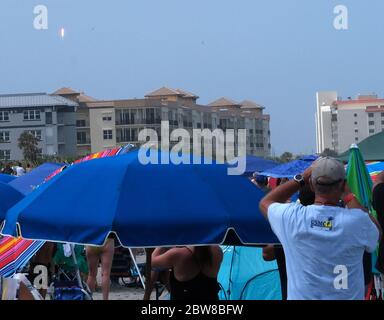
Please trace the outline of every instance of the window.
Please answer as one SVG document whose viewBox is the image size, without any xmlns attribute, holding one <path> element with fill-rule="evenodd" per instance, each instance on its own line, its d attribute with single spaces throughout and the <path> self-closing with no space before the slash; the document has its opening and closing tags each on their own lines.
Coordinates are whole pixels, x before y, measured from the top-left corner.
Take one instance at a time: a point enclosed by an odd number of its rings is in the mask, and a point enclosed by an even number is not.
<svg viewBox="0 0 384 320">
<path fill-rule="evenodd" d="M 332 114 L 331 119 L 331 121 L 335 121 L 333 122 L 337 121 L 337 114 Z"/>
<path fill-rule="evenodd" d="M 369 125 L 371 126 L 375 124 L 375 122 L 373 121 L 369 121 Z"/>
<path fill-rule="evenodd" d="M 382 112 L 381 115 L 381 117 L 384 117 L 384 112 Z"/>
<path fill-rule="evenodd" d="M 368 117 L 371 118 L 375 117 L 374 116 L 374 114 L 372 113 L 368 113 Z"/>
<path fill-rule="evenodd" d="M 86 132 L 77 132 L 77 143 L 80 144 L 86 144 Z"/>
<path fill-rule="evenodd" d="M 10 150 L 0 150 L 0 160 L 6 161 L 11 160 L 11 154 Z"/>
<path fill-rule="evenodd" d="M 374 129 L 370 129 L 369 132 L 371 134 L 375 133 L 375 130 Z"/>
<path fill-rule="evenodd" d="M 355 129 L 355 133 L 358 133 L 358 129 Z"/>
<path fill-rule="evenodd" d="M 355 137 L 355 140 L 356 142 L 360 140 L 359 139 L 358 137 Z"/>
<path fill-rule="evenodd" d="M 355 112 L 354 117 L 357 117 L 357 113 L 356 114 Z"/>
<path fill-rule="evenodd" d="M 381 124 L 384 125 L 384 120 L 383 121 L 382 119 Z"/>
<path fill-rule="evenodd" d="M 46 124 L 52 124 L 52 112 L 46 112 L 45 116 L 46 118 Z"/>
<path fill-rule="evenodd" d="M 39 140 L 41 140 L 42 136 L 41 135 L 41 130 L 27 130 L 29 131 L 24 131 L 29 133 Z"/>
<path fill-rule="evenodd" d="M 112 130 L 103 130 L 103 136 L 104 140 L 111 140 L 113 139 L 113 135 Z"/>
<path fill-rule="evenodd" d="M 0 132 L 0 143 L 10 142 L 10 135 L 9 131 L 2 131 L 4 132 Z"/>
<path fill-rule="evenodd" d="M 109 115 L 103 115 L 103 116 L 102 120 L 105 121 L 112 121 L 112 115 L 108 114 Z"/>
<path fill-rule="evenodd" d="M 358 125 L 358 122 L 355 121 L 354 124 L 357 125 Z"/>
<path fill-rule="evenodd" d="M 0 111 L 0 121 L 9 121 L 9 112 L 7 111 Z"/>
<path fill-rule="evenodd" d="M 79 127 L 86 127 L 86 121 L 84 120 L 76 120 L 76 126 Z"/>
<path fill-rule="evenodd" d="M 24 120 L 29 120 L 27 121 L 34 120 L 40 120 L 40 111 L 38 110 L 27 110 L 25 111 L 24 112 Z"/>
</svg>

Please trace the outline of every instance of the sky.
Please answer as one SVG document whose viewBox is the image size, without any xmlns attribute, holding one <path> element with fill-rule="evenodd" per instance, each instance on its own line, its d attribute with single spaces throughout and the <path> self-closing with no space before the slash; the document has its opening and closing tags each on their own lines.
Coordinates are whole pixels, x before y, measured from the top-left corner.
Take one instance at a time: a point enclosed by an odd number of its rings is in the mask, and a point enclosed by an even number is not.
<svg viewBox="0 0 384 320">
<path fill-rule="evenodd" d="M 149 92 L 163 86 L 185 89 L 199 95 L 198 103 L 205 104 L 223 96 L 239 101 L 247 99 L 260 103 L 271 116 L 272 153 L 278 155 L 286 151 L 304 154 L 315 153 L 315 125 L 316 91 L 335 90 L 343 97 L 374 92 L 384 97 L 384 38 L 384 1 L 380 0 L 289 0 L 67 0 L 2 0 L 0 6 L 0 93 L 52 92 L 63 86 L 71 87 L 99 99 L 140 98 Z M 38 4 L 48 7 L 48 30 L 36 30 L 33 23 L 35 18 L 34 9 Z M 348 30 L 338 30 L 334 28 L 335 6 L 341 4 L 348 8 Z M 60 38 L 60 28 L 65 28 L 65 38 Z"/>
</svg>

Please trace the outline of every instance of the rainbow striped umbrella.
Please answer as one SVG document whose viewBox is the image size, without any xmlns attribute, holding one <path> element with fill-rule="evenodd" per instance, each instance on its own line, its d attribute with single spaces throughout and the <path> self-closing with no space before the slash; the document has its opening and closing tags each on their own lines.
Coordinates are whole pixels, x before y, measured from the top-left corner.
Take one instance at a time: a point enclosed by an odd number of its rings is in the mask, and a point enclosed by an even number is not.
<svg viewBox="0 0 384 320">
<path fill-rule="evenodd" d="M 5 278 L 13 276 L 17 271 L 24 266 L 37 251 L 41 248 L 44 243 L 44 241 L 25 240 L 21 238 L 4 237 L 0 241 L 0 276 Z"/>
<path fill-rule="evenodd" d="M 367 167 L 373 181 L 375 181 L 377 176 L 380 172 L 384 171 L 384 162 L 369 162 L 368 164 L 367 162 Z"/>
</svg>

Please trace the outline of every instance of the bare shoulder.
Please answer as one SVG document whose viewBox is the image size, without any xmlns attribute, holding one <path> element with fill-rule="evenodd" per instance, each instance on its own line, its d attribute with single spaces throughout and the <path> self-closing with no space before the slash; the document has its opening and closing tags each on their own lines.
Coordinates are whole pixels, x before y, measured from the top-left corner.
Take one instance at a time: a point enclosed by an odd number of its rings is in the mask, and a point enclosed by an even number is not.
<svg viewBox="0 0 384 320">
<path fill-rule="evenodd" d="M 183 258 L 191 255 L 191 254 L 190 250 L 186 247 L 176 247 L 170 250 L 171 252 L 172 250 L 172 255 L 173 255 L 178 258 Z"/>
<path fill-rule="evenodd" d="M 216 245 L 218 246 L 211 246 L 211 250 L 215 257 L 219 258 L 217 259 L 222 259 L 223 257 L 223 252 L 220 246 Z"/>
</svg>

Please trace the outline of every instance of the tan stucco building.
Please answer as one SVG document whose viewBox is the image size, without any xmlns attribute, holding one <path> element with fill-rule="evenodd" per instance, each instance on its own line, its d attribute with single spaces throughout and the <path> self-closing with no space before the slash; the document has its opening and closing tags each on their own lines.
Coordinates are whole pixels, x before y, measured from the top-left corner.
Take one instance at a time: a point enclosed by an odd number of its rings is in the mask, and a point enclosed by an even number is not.
<svg viewBox="0 0 384 320">
<path fill-rule="evenodd" d="M 247 129 L 247 154 L 262 156 L 269 156 L 271 151 L 269 122 L 270 124 L 270 116 L 264 113 L 264 108 L 255 102 L 245 100 L 239 103 L 226 98 L 221 98 L 207 105 L 197 104 L 198 96 L 184 90 L 163 87 L 148 94 L 142 99 L 105 100 L 97 100 L 69 88 L 62 88 L 54 93 L 77 102 L 79 105 L 77 113 L 77 147 L 79 156 L 103 150 L 119 145 L 138 144 L 138 134 L 142 128 L 154 128 L 160 138 L 160 131 L 161 121 L 169 121 L 170 129 L 183 128 L 192 133 L 192 129 L 211 129 L 220 128 L 224 130 L 229 129 Z"/>
</svg>

